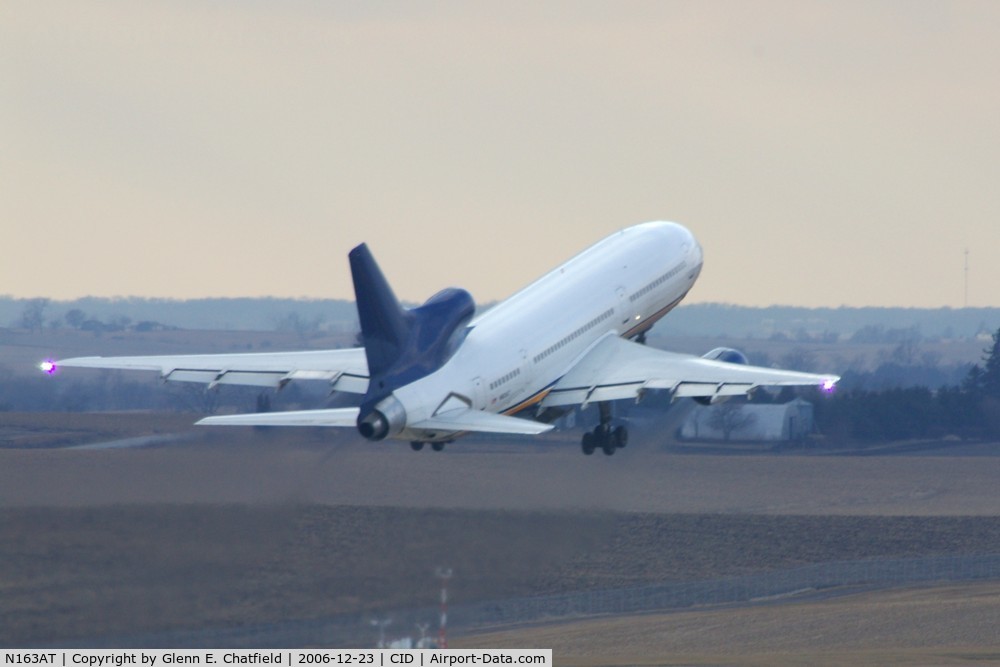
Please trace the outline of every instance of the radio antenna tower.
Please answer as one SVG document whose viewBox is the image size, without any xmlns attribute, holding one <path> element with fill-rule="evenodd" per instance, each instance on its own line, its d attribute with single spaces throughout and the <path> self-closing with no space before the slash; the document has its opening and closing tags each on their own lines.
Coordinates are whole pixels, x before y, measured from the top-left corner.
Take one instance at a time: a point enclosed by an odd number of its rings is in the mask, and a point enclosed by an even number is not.
<svg viewBox="0 0 1000 667">
<path fill-rule="evenodd" d="M 392 621 L 391 617 L 386 617 L 382 618 L 374 618 L 370 620 L 370 624 L 374 627 L 377 627 L 379 631 L 379 638 L 377 648 L 386 648 L 385 633 L 385 628 L 390 625 L 391 625 Z"/>
<path fill-rule="evenodd" d="M 965 259 L 964 270 L 964 306 L 962 307 L 968 308 L 968 284 L 969 262 L 969 251 L 967 247 L 964 252 Z"/>
<path fill-rule="evenodd" d="M 452 570 L 449 568 L 436 568 L 435 576 L 441 580 L 441 604 L 440 621 L 438 641 L 438 648 L 447 649 L 447 636 L 446 632 L 447 622 L 447 584 L 452 575 Z"/>
</svg>

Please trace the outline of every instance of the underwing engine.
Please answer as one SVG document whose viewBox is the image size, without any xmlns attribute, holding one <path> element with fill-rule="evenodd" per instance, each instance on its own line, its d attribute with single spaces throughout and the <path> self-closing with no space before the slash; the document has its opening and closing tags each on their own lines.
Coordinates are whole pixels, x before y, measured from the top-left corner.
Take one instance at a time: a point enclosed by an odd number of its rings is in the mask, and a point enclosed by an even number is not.
<svg viewBox="0 0 1000 667">
<path fill-rule="evenodd" d="M 736 349 L 724 347 L 718 347 L 701 356 L 702 358 L 729 363 L 744 365 L 750 365 L 747 356 L 742 352 Z M 695 397 L 693 400 L 698 403 L 705 406 L 722 403 L 729 399 L 726 395 L 716 397 Z"/>
</svg>

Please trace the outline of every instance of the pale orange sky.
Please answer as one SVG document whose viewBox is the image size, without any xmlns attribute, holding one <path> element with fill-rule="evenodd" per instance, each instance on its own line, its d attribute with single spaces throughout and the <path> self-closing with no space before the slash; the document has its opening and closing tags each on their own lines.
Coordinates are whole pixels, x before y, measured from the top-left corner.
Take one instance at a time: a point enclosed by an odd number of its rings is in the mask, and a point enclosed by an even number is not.
<svg viewBox="0 0 1000 667">
<path fill-rule="evenodd" d="M 482 303 L 501 298 L 617 228 L 656 218 L 680 221 L 694 232 L 706 250 L 706 268 L 688 301 L 817 306 L 962 306 L 964 249 L 969 248 L 969 305 L 1000 306 L 1000 2 L 807 2 L 329 2 L 321 1 L 6 2 L 0 3 L 0 294 L 69 298 L 83 295 L 173 297 L 265 295 L 352 298 L 346 252 L 367 240 L 400 297 L 418 302 L 449 284 L 467 288 Z"/>
</svg>

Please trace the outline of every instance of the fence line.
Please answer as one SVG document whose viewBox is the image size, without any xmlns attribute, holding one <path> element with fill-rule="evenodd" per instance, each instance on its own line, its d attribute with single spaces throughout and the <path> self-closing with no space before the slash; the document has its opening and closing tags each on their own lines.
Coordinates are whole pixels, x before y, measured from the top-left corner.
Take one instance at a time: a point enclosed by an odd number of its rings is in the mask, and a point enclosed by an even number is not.
<svg viewBox="0 0 1000 667">
<path fill-rule="evenodd" d="M 987 555 L 896 559 L 874 559 L 855 561 L 818 563 L 790 569 L 705 581 L 660 584 L 621 589 L 603 590 L 476 603 L 454 608 L 455 620 L 470 628 L 570 617 L 643 612 L 758 600 L 807 591 L 846 586 L 862 586 L 887 587 L 901 584 L 935 581 L 963 581 L 1000 578 L 1000 554 Z"/>
<path fill-rule="evenodd" d="M 703 581 L 679 582 L 478 602 L 451 606 L 449 612 L 450 629 L 465 631 L 523 623 L 604 615 L 635 613 L 767 600 L 809 591 L 851 586 L 885 588 L 920 582 L 963 582 L 979 580 L 1000 579 L 1000 553 L 899 559 L 873 559 L 816 563 L 795 568 Z M 57 643 L 48 647 L 92 648 L 103 647 L 136 648 L 290 648 L 308 646 L 330 646 L 353 647 L 373 645 L 375 636 L 366 616 L 354 614 L 318 620 L 299 620 L 239 627 L 170 632 Z M 392 612 L 393 626 L 403 634 L 412 634 L 417 622 L 432 622 L 438 615 L 437 607 Z"/>
</svg>

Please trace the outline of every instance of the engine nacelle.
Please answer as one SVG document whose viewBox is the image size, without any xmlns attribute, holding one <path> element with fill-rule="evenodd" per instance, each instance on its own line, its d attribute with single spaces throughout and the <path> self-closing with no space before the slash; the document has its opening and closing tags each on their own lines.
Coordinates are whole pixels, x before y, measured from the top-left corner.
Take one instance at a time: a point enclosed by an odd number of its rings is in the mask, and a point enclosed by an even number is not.
<svg viewBox="0 0 1000 667">
<path fill-rule="evenodd" d="M 720 347 L 712 350 L 703 355 L 702 358 L 730 363 L 745 365 L 749 365 L 749 360 L 743 352 L 732 348 Z"/>
<path fill-rule="evenodd" d="M 379 441 L 401 432 L 406 425 L 406 412 L 401 402 L 392 395 L 390 395 L 376 404 L 374 408 L 365 414 L 359 416 L 357 422 L 358 431 L 364 438 L 374 441 Z"/>
<path fill-rule="evenodd" d="M 744 353 L 736 349 L 724 347 L 718 347 L 701 356 L 702 358 L 729 363 L 744 365 L 749 365 L 748 359 Z M 730 397 L 724 396 L 718 397 L 695 397 L 694 400 L 698 403 L 706 406 L 725 402 Z"/>
</svg>

